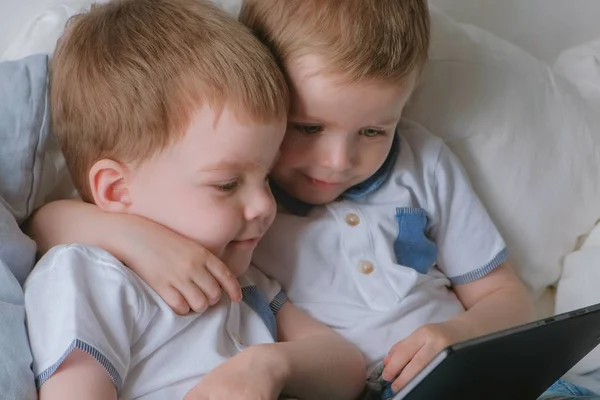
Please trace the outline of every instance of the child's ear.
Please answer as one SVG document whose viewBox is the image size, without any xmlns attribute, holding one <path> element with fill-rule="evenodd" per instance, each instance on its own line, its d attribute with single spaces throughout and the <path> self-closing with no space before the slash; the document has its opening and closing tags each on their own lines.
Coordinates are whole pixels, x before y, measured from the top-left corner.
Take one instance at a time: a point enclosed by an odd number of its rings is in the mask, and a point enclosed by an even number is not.
<svg viewBox="0 0 600 400">
<path fill-rule="evenodd" d="M 131 200 L 125 178 L 126 177 L 127 167 L 120 163 L 109 159 L 104 159 L 95 163 L 91 169 L 89 175 L 89 182 L 94 201 L 97 206 L 104 211 L 109 212 L 127 212 L 132 203 Z"/>
</svg>

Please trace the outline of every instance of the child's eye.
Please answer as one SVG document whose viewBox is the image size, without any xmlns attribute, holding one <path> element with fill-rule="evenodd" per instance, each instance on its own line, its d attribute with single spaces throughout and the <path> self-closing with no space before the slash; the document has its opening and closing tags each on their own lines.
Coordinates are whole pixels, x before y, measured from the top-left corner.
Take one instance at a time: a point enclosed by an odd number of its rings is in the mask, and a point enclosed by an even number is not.
<svg viewBox="0 0 600 400">
<path fill-rule="evenodd" d="M 216 185 L 215 187 L 219 190 L 225 192 L 230 192 L 234 190 L 239 186 L 239 182 L 238 180 L 234 180 L 226 183 Z"/>
<path fill-rule="evenodd" d="M 360 131 L 360 134 L 366 137 L 371 137 L 369 138 L 375 137 L 381 135 L 385 135 L 385 131 L 371 128 L 365 128 Z"/>
<path fill-rule="evenodd" d="M 298 124 L 294 125 L 296 130 L 305 135 L 312 135 L 320 133 L 323 129 L 322 126 L 318 125 L 301 125 Z"/>
</svg>

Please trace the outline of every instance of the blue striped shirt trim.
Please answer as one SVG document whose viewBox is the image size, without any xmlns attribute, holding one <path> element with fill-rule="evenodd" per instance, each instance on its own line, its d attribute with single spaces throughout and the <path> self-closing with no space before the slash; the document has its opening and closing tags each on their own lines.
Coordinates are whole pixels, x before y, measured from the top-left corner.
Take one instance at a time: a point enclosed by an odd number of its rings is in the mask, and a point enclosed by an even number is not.
<svg viewBox="0 0 600 400">
<path fill-rule="evenodd" d="M 504 248 L 488 263 L 482 267 L 476 270 L 470 272 L 466 274 L 455 277 L 451 277 L 449 278 L 452 285 L 457 285 L 466 284 L 482 278 L 484 277 L 505 262 L 508 257 L 509 253 L 507 248 Z"/>
<path fill-rule="evenodd" d="M 260 317 L 270 332 L 275 342 L 278 341 L 278 334 L 276 316 L 277 312 L 283 305 L 285 301 L 285 295 L 280 291 L 270 303 L 261 291 L 255 286 L 248 286 L 242 288 L 243 301 Z"/>
<path fill-rule="evenodd" d="M 396 213 L 399 214 L 412 214 L 423 215 L 429 218 L 426 211 L 424 209 L 416 207 L 397 207 L 396 209 Z"/>
<path fill-rule="evenodd" d="M 60 366 L 76 348 L 86 353 L 95 359 L 107 372 L 116 388 L 117 392 L 119 392 L 122 386 L 122 380 L 116 369 L 113 365 L 102 353 L 92 346 L 85 342 L 79 339 L 75 339 L 57 362 L 42 372 L 35 378 L 37 390 L 57 371 Z"/>
<path fill-rule="evenodd" d="M 280 291 L 273 299 L 269 305 L 270 308 L 273 314 L 276 316 L 287 300 L 287 298 L 286 294 L 282 291 Z"/>
<path fill-rule="evenodd" d="M 398 157 L 400 153 L 400 138 L 396 130 L 390 150 L 382 166 L 370 177 L 366 180 L 350 188 L 343 194 L 343 198 L 349 200 L 356 200 L 374 192 L 380 188 L 383 184 L 392 174 Z"/>
</svg>

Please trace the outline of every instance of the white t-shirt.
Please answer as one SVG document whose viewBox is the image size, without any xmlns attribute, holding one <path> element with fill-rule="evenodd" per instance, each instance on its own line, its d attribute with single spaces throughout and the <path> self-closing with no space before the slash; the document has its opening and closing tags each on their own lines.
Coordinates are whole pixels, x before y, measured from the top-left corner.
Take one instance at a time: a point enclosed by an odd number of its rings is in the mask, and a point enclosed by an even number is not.
<svg viewBox="0 0 600 400">
<path fill-rule="evenodd" d="M 318 320 L 334 329 L 359 347 L 371 366 L 383 359 L 393 345 L 424 324 L 444 321 L 465 310 L 450 288 L 452 284 L 464 284 L 483 277 L 501 264 L 508 257 L 505 244 L 489 216 L 473 191 L 459 162 L 442 141 L 414 123 L 402 121 L 398 127 L 398 135 L 387 161 L 373 177 L 347 192 L 341 200 L 324 206 L 310 207 L 290 198 L 277 187 L 278 200 L 288 212 L 281 212 L 255 252 L 253 261 L 256 266 L 279 282 L 292 302 Z"/>
<path fill-rule="evenodd" d="M 252 267 L 239 279 L 244 296 L 244 302 L 234 303 L 225 298 L 202 314 L 192 313 L 186 316 L 176 315 L 161 298 L 134 273 L 105 251 L 81 244 L 55 247 L 43 257 L 25 283 L 25 302 L 29 335 L 34 361 L 33 367 L 38 386 L 42 385 L 57 369 L 73 349 L 78 348 L 93 356 L 106 370 L 117 388 L 120 399 L 180 399 L 199 382 L 202 376 L 250 345 L 262 343 L 272 343 L 276 337 L 275 315 L 286 299 L 279 285 Z"/>
</svg>

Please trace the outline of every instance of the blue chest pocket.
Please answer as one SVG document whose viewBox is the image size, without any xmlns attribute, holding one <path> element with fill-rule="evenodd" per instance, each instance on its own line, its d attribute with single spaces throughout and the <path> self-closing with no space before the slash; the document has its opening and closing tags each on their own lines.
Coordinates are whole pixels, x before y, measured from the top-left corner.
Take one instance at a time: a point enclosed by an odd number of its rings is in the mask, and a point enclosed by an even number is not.
<svg viewBox="0 0 600 400">
<path fill-rule="evenodd" d="M 436 263 L 438 255 L 437 245 L 426 236 L 426 231 L 428 223 L 428 217 L 423 209 L 406 207 L 396 209 L 396 220 L 398 224 L 398 235 L 394 243 L 394 250 L 396 258 L 398 264 L 412 268 L 422 274 L 427 274 L 431 267 Z"/>
</svg>

